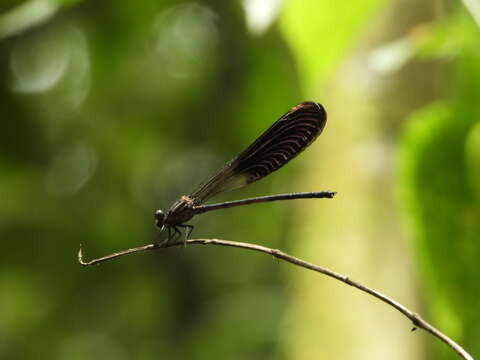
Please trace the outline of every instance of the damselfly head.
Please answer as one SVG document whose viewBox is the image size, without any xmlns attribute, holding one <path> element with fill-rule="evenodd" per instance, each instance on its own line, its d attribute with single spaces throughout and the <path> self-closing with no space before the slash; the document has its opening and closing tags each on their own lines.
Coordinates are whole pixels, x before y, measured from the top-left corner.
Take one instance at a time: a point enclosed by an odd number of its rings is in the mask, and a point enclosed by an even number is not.
<svg viewBox="0 0 480 360">
<path fill-rule="evenodd" d="M 161 210 L 156 210 L 154 215 L 156 222 L 155 221 L 156 226 L 162 230 L 164 229 L 165 225 L 165 215 L 163 211 Z"/>
</svg>

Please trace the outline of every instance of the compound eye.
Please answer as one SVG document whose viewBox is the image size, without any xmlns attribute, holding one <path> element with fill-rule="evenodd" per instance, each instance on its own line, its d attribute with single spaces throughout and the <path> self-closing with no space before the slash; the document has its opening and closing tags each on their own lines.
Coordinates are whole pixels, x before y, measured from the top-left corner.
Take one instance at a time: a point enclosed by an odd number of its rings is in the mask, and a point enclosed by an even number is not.
<svg viewBox="0 0 480 360">
<path fill-rule="evenodd" d="M 160 222 L 163 222 L 165 215 L 163 211 L 161 210 L 157 210 L 154 215 L 155 219 Z"/>
</svg>

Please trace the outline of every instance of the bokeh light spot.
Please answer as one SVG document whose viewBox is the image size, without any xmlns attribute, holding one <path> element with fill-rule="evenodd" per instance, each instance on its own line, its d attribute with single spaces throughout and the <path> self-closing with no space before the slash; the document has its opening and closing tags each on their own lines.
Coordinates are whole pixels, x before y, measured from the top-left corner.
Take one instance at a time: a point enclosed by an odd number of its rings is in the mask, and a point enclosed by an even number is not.
<svg viewBox="0 0 480 360">
<path fill-rule="evenodd" d="M 215 22 L 216 16 L 214 12 L 208 8 L 195 3 L 191 3 L 183 5 L 171 7 L 160 14 L 155 22 L 153 27 L 156 35 L 154 50 L 161 59 L 164 69 L 168 75 L 177 78 L 188 78 L 203 73 L 205 69 L 211 65 L 212 60 L 218 40 L 218 30 Z"/>
<path fill-rule="evenodd" d="M 53 159 L 46 175 L 45 182 L 46 191 L 52 194 L 63 196 L 72 195 L 80 190 L 88 181 L 94 173 L 96 166 L 96 151 L 91 147 L 83 143 L 79 143 L 70 146 L 59 152 Z"/>
</svg>

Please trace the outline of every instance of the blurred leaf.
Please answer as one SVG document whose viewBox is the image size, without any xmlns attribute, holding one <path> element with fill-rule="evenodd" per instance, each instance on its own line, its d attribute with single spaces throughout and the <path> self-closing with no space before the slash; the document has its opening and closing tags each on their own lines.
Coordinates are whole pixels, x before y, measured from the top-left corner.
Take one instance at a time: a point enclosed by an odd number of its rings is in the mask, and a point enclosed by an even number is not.
<svg viewBox="0 0 480 360">
<path fill-rule="evenodd" d="M 480 25 L 480 2 L 477 0 L 463 0 L 463 3 L 468 10 L 479 27 Z"/>
<path fill-rule="evenodd" d="M 402 171 L 400 180 L 402 197 L 406 203 L 408 216 L 423 272 L 427 281 L 426 298 L 430 310 L 439 328 L 454 338 L 462 338 L 467 349 L 474 351 L 478 343 L 471 338 L 478 327 L 480 316 L 473 310 L 476 306 L 480 285 L 478 281 L 480 270 L 476 264 L 480 253 L 478 238 L 480 230 L 480 208 L 475 201 L 468 182 L 468 170 L 465 166 L 464 155 L 464 144 L 470 128 L 469 118 L 453 110 L 450 104 L 435 104 L 414 114 L 409 121 L 401 147 L 400 158 Z M 442 354 L 448 350 L 442 347 L 437 348 Z"/>
<path fill-rule="evenodd" d="M 5 13 L 0 15 L 0 40 L 4 38 L 12 36 L 44 22 L 51 18 L 58 11 L 61 2 L 53 0 L 29 0 L 21 3 L 16 7 L 10 9 Z"/>
<path fill-rule="evenodd" d="M 478 259 L 480 255 L 480 203 L 479 199 L 480 161 L 480 137 L 479 133 L 480 115 L 478 91 L 480 87 L 480 46 L 479 29 L 460 5 L 441 25 L 436 27 L 421 54 L 454 59 L 451 63 L 451 75 L 445 93 L 446 100 L 432 105 L 412 115 L 406 126 L 399 153 L 400 169 L 399 185 L 406 211 L 425 281 L 425 298 L 433 319 L 441 329 L 458 340 L 471 354 L 480 353 L 480 316 L 477 310 L 480 290 Z M 454 358 L 445 347 L 435 343 L 433 357 Z"/>
<path fill-rule="evenodd" d="M 471 130 L 467 137 L 466 146 L 466 164 L 468 171 L 468 180 L 473 192 L 476 194 L 476 198 L 479 203 L 480 201 L 480 120 Z"/>
<path fill-rule="evenodd" d="M 415 244 L 418 250 L 419 259 L 426 282 L 426 299 L 428 307 L 439 328 L 458 340 L 472 353 L 480 351 L 478 340 L 480 316 L 476 310 L 480 291 L 478 259 L 480 255 L 480 246 L 478 235 L 480 231 L 480 204 L 475 190 L 471 185 L 476 183 L 478 174 L 478 152 L 474 144 L 478 144 L 477 123 L 480 118 L 480 111 L 471 101 L 477 92 L 474 85 L 480 86 L 480 67 L 472 63 L 468 56 L 462 55 L 462 61 L 456 64 L 458 72 L 462 74 L 449 102 L 434 104 L 412 115 L 407 124 L 400 148 L 400 190 L 406 205 L 407 214 Z M 449 350 L 442 346 L 435 345 L 437 355 L 446 354 Z"/>
<path fill-rule="evenodd" d="M 415 42 L 417 46 L 417 54 L 419 58 L 434 59 L 451 59 L 460 55 L 465 51 L 468 51 L 476 46 L 480 32 L 479 30 L 466 15 L 464 11 L 454 12 L 454 13 L 443 21 L 432 24 L 425 24 L 421 32 L 417 32 L 418 36 Z"/>
<path fill-rule="evenodd" d="M 381 0 L 328 1 L 308 0 L 287 1 L 281 16 L 281 29 L 296 58 L 298 67 L 303 83 L 303 87 L 307 94 L 311 92 L 316 84 L 325 80 L 332 67 L 341 60 L 349 49 L 355 44 L 355 40 L 359 37 L 359 32 L 379 7 L 385 3 Z"/>
</svg>

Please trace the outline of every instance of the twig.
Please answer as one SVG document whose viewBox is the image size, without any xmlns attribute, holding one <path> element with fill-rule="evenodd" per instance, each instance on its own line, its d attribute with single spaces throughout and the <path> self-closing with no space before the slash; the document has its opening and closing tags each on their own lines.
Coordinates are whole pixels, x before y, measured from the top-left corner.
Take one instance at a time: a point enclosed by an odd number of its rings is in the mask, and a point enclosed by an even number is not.
<svg viewBox="0 0 480 360">
<path fill-rule="evenodd" d="M 288 262 L 320 273 L 340 281 L 358 289 L 371 295 L 393 307 L 409 319 L 414 325 L 412 331 L 418 328 L 425 330 L 442 341 L 456 352 L 461 357 L 466 360 L 473 360 L 473 357 L 466 352 L 463 348 L 443 333 L 424 320 L 418 315 L 396 301 L 379 292 L 361 284 L 345 276 L 325 268 L 323 268 L 295 257 L 278 250 L 255 244 L 214 239 L 190 239 L 185 242 L 181 241 L 167 244 L 163 246 L 156 244 L 150 244 L 117 252 L 106 256 L 88 261 L 83 261 L 83 255 L 81 247 L 78 253 L 78 259 L 81 265 L 86 266 L 94 265 L 108 261 L 118 257 L 149 250 L 154 250 L 169 247 L 188 245 L 213 245 L 240 248 L 269 254 L 277 258 Z"/>
</svg>

